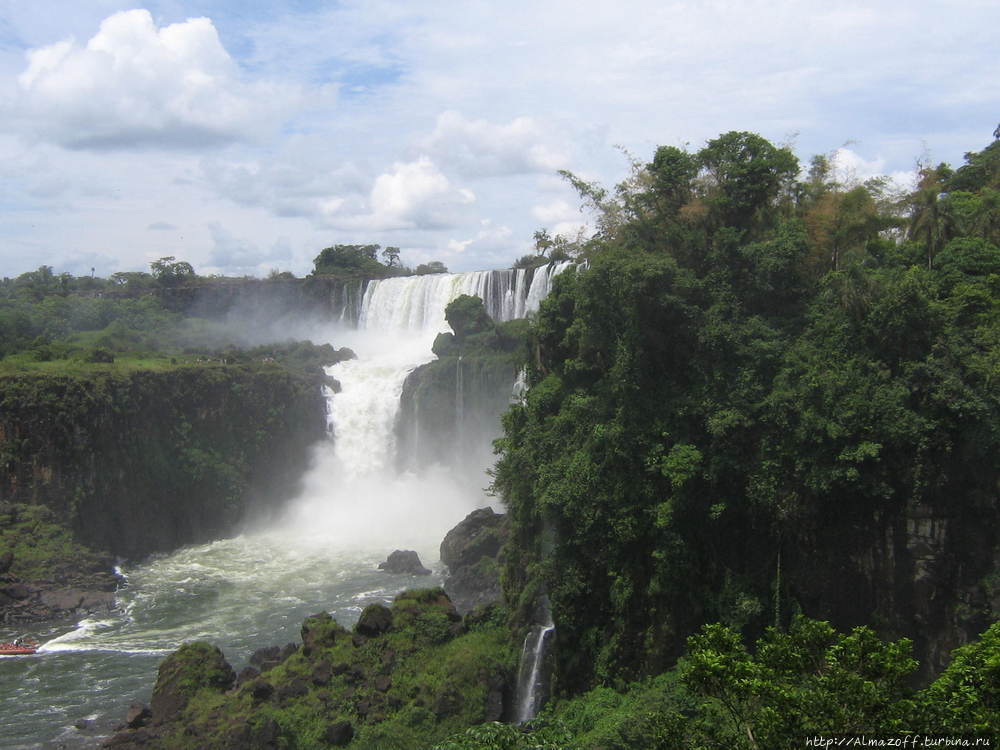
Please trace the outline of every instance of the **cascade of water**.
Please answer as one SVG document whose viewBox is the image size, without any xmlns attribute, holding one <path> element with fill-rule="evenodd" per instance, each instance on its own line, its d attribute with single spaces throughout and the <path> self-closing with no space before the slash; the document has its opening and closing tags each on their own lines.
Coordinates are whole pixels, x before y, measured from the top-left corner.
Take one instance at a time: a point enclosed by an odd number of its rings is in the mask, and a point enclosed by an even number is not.
<svg viewBox="0 0 1000 750">
<path fill-rule="evenodd" d="M 464 452 L 463 423 L 464 419 L 464 381 L 462 359 L 460 354 L 457 359 L 456 368 L 456 399 L 455 430 L 456 438 L 455 451 L 457 456 L 461 457 Z"/>
<path fill-rule="evenodd" d="M 523 367 L 518 372 L 512 388 L 511 397 L 511 403 L 521 403 L 525 400 L 528 388 L 527 375 L 527 369 Z"/>
<path fill-rule="evenodd" d="M 514 723 L 522 724 L 534 718 L 548 697 L 551 671 L 547 662 L 555 630 L 548 599 L 543 594 L 536 608 L 536 622 L 529 630 L 525 638 L 520 659 L 515 697 L 515 706 Z"/>
<path fill-rule="evenodd" d="M 531 279 L 530 286 L 525 295 L 524 314 L 537 310 L 542 300 L 547 296 L 551 289 L 553 279 L 573 264 L 570 260 L 550 264 L 544 267 L 537 268 Z"/>
</svg>

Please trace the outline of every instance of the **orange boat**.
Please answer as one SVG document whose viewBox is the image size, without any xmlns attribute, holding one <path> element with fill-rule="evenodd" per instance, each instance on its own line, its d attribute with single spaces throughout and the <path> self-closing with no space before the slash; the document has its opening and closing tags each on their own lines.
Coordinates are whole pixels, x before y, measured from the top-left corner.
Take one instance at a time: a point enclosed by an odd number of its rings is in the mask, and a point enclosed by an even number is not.
<svg viewBox="0 0 1000 750">
<path fill-rule="evenodd" d="M 12 642 L 0 643 L 0 656 L 11 655 L 30 655 L 36 653 L 39 645 L 36 641 L 19 638 Z"/>
</svg>

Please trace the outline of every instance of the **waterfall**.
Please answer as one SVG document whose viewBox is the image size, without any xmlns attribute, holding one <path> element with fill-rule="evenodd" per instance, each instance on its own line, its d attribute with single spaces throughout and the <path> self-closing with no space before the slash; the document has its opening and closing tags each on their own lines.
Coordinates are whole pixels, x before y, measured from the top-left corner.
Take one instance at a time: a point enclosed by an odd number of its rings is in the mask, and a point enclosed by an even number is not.
<svg viewBox="0 0 1000 750">
<path fill-rule="evenodd" d="M 462 361 L 462 356 L 459 354 L 456 364 L 456 378 L 455 433 L 456 438 L 455 449 L 456 455 L 461 457 L 464 452 L 463 431 L 464 409 L 464 387 Z"/>
<path fill-rule="evenodd" d="M 389 544 L 397 548 L 434 549 L 447 530 L 471 510 L 486 504 L 482 472 L 487 466 L 464 466 L 465 472 L 421 466 L 421 473 L 397 472 L 395 427 L 404 381 L 411 370 L 435 358 L 430 348 L 438 333 L 450 331 L 444 314 L 447 304 L 462 294 L 479 296 L 495 319 L 505 320 L 534 311 L 551 288 L 552 280 L 571 264 L 557 263 L 527 271 L 523 269 L 415 276 L 375 280 L 355 287 L 360 296 L 356 325 L 329 331 L 330 342 L 350 347 L 359 356 L 326 369 L 342 385 L 338 394 L 327 390 L 329 430 L 334 440 L 319 447 L 312 470 L 303 478 L 303 492 L 289 511 L 288 524 L 304 535 L 350 547 Z M 464 367 L 459 365 L 455 407 L 460 417 L 468 405 L 464 403 Z M 416 424 L 413 431 L 423 442 L 434 439 Z M 468 446 L 462 444 L 456 457 L 469 457 Z M 459 430 L 459 441 L 470 438 Z"/>
<path fill-rule="evenodd" d="M 536 623 L 531 626 L 525 638 L 519 665 L 516 690 L 513 721 L 517 724 L 523 724 L 536 716 L 549 695 L 551 671 L 549 660 L 555 629 L 547 596 L 542 595 L 537 603 L 535 617 Z"/>
<path fill-rule="evenodd" d="M 510 400 L 512 404 L 519 403 L 524 403 L 528 389 L 527 374 L 527 369 L 523 367 L 518 372 L 512 388 Z"/>
<path fill-rule="evenodd" d="M 436 333 L 449 330 L 444 317 L 444 309 L 448 302 L 463 294 L 480 297 L 491 317 L 501 322 L 523 317 L 537 310 L 541 301 L 550 292 L 553 279 L 572 265 L 568 260 L 532 269 L 507 269 L 451 274 L 439 274 L 372 280 L 365 288 L 358 314 L 358 327 L 362 329 L 381 329 L 390 328 L 414 331 L 432 329 Z"/>
</svg>

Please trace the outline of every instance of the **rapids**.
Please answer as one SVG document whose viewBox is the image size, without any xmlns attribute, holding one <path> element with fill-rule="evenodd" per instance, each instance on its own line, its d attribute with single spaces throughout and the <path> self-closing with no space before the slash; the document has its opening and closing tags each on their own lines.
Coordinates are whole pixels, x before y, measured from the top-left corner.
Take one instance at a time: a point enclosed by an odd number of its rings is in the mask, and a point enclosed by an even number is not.
<svg viewBox="0 0 1000 750">
<path fill-rule="evenodd" d="M 279 517 L 230 539 L 185 548 L 122 569 L 127 583 L 117 594 L 117 611 L 68 626 L 24 627 L 43 642 L 38 654 L 27 657 L 0 657 L 0 748 L 94 747 L 121 721 L 131 700 L 148 702 L 160 660 L 187 640 L 206 640 L 220 647 L 238 671 L 257 648 L 298 641 L 302 619 L 321 610 L 329 611 L 342 625 L 351 626 L 366 605 L 390 601 L 401 589 L 433 585 L 442 581 L 437 547 L 446 532 L 472 510 L 490 503 L 484 492 L 485 474 L 471 484 L 453 467 L 435 465 L 420 473 L 394 471 L 394 423 L 404 379 L 413 368 L 433 358 L 430 347 L 437 333 L 449 330 L 443 314 L 446 304 L 462 293 L 481 296 L 492 316 L 505 321 L 531 312 L 548 292 L 553 277 L 568 264 L 557 264 L 530 272 L 509 270 L 401 278 L 370 282 L 359 305 L 356 327 L 337 319 L 310 332 L 313 342 L 352 347 L 359 357 L 327 369 L 342 385 L 340 394 L 326 393 L 330 439 L 317 446 L 300 494 Z M 396 548 L 417 550 L 432 577 L 387 576 L 375 566 Z M 11 640 L 21 632 L 0 627 L 0 640 Z M 468 437 L 488 441 L 494 434 Z"/>
</svg>

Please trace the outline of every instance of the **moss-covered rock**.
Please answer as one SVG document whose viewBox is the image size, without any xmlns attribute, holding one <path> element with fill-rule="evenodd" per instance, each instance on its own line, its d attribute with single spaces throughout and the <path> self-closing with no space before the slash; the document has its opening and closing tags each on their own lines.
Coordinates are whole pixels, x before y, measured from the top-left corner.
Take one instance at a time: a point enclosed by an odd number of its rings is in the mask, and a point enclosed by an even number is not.
<svg viewBox="0 0 1000 750">
<path fill-rule="evenodd" d="M 307 618 L 302 629 L 304 643 L 266 673 L 230 688 L 232 678 L 206 644 L 189 644 L 164 662 L 154 698 L 154 716 L 164 715 L 164 721 L 122 733 L 113 744 L 118 747 L 173 748 L 317 748 L 346 746 L 363 750 L 408 750 L 427 746 L 467 725 L 497 718 L 501 713 L 516 664 L 516 653 L 503 626 L 485 622 L 468 632 L 442 588 L 401 593 L 389 608 L 378 604 L 365 610 L 383 620 L 376 634 L 353 638 L 325 612 Z M 192 661 L 202 661 L 206 667 L 194 670 Z"/>
<path fill-rule="evenodd" d="M 220 693 L 229 689 L 235 681 L 235 672 L 218 648 L 204 642 L 193 642 L 184 645 L 161 663 L 151 702 L 152 719 L 156 723 L 163 723 L 178 717 L 193 696 L 201 690 Z"/>
<path fill-rule="evenodd" d="M 355 632 L 363 636 L 375 637 L 387 632 L 393 626 L 393 612 L 381 604 L 372 604 L 365 608 L 360 617 L 355 627 Z"/>
</svg>

